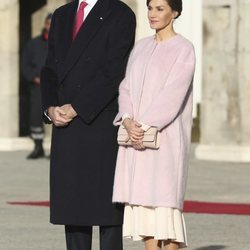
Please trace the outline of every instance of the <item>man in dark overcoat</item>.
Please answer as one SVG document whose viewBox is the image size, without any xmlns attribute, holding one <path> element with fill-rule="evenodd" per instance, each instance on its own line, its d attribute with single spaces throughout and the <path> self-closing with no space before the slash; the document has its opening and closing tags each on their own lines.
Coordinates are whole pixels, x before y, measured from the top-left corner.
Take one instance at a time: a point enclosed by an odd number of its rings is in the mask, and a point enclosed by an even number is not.
<svg viewBox="0 0 250 250">
<path fill-rule="evenodd" d="M 27 159 L 36 159 L 44 157 L 44 150 L 43 146 L 44 132 L 43 122 L 41 118 L 41 107 L 40 74 L 41 70 L 45 63 L 46 57 L 48 50 L 48 35 L 50 27 L 51 22 L 52 14 L 48 14 L 45 19 L 43 29 L 41 35 L 38 36 L 29 40 L 22 52 L 21 68 L 22 74 L 25 80 L 29 83 L 30 91 L 30 126 L 30 135 L 34 143 L 34 148 L 32 152 L 27 156 Z"/>
<path fill-rule="evenodd" d="M 92 225 L 100 225 L 100 250 L 122 250 L 122 239 L 123 205 L 112 203 L 112 192 L 117 150 L 117 130 L 112 123 L 118 109 L 117 105 L 118 87 L 125 74 L 128 57 L 134 43 L 135 29 L 135 16 L 129 7 L 119 0 L 86 0 L 85 4 L 80 0 L 65 5 L 59 8 L 54 12 L 49 37 L 49 50 L 46 64 L 41 73 L 42 101 L 45 121 L 53 123 L 51 155 L 50 188 L 51 223 L 65 225 L 67 249 L 74 250 L 91 250 Z M 79 17 L 82 23 L 79 29 Z"/>
</svg>

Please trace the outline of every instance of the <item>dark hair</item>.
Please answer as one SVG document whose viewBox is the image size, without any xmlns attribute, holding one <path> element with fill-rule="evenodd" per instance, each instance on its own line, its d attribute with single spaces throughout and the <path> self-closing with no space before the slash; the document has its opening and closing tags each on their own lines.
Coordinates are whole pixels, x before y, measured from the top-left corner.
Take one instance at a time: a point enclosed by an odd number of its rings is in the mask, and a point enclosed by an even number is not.
<svg viewBox="0 0 250 250">
<path fill-rule="evenodd" d="M 51 20 L 52 18 L 53 13 L 52 15 L 52 13 L 48 13 L 45 19 L 46 20 Z"/>
<path fill-rule="evenodd" d="M 182 11 L 182 0 L 165 0 L 168 4 L 172 10 L 178 12 L 178 15 L 174 18 L 177 18 L 181 15 Z M 151 1 L 152 0 L 147 0 L 147 7 Z"/>
</svg>

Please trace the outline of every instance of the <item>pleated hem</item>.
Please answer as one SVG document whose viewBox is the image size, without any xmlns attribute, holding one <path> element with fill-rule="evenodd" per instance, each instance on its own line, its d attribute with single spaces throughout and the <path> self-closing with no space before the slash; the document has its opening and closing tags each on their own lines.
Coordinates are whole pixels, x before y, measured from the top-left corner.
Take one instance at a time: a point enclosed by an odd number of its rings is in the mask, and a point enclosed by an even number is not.
<svg viewBox="0 0 250 250">
<path fill-rule="evenodd" d="M 179 247 L 183 248 L 187 247 L 187 242 L 186 229 L 184 217 L 182 212 L 178 209 L 163 207 L 159 207 L 153 208 L 149 207 L 137 206 L 126 205 L 124 213 L 123 237 L 130 238 L 135 241 L 143 240 L 146 237 L 152 237 L 158 240 L 170 240 L 179 243 Z"/>
</svg>

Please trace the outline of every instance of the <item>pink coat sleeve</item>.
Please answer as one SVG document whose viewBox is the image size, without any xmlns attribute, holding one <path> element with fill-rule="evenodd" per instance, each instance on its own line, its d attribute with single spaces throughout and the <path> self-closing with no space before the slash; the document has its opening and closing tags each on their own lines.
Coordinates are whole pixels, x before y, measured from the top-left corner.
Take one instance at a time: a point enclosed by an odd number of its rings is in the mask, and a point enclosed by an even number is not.
<svg viewBox="0 0 250 250">
<path fill-rule="evenodd" d="M 160 93 L 154 100 L 150 106 L 144 114 L 140 117 L 140 121 L 148 125 L 156 127 L 160 130 L 172 122 L 176 118 L 189 91 L 192 86 L 192 82 L 194 74 L 195 64 L 195 56 L 193 47 L 189 46 L 183 49 L 176 62 L 172 67 L 170 74 L 164 88 Z"/>
<path fill-rule="evenodd" d="M 133 107 L 132 102 L 130 96 L 129 80 L 131 61 L 132 61 L 133 51 L 132 51 L 129 58 L 126 71 L 126 75 L 119 87 L 119 95 L 118 99 L 119 107 L 119 111 L 117 115 L 114 120 L 113 124 L 116 125 L 120 125 L 122 121 L 122 117 L 126 114 L 127 117 L 133 118 Z"/>
</svg>

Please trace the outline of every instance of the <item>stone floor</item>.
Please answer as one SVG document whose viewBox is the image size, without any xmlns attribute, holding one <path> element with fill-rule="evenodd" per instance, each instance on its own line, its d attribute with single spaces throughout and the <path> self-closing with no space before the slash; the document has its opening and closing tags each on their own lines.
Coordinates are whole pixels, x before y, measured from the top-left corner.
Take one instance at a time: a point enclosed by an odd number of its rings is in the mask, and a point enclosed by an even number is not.
<svg viewBox="0 0 250 250">
<path fill-rule="evenodd" d="M 0 152 L 0 250 L 65 250 L 64 234 L 63 227 L 50 225 L 48 221 L 49 215 L 49 209 L 45 207 L 17 206 L 7 204 L 8 201 L 44 201 L 48 200 L 48 184 L 49 162 L 47 159 L 28 161 L 25 158 L 28 152 L 22 151 L 16 152 Z M 210 201 L 236 203 L 250 203 L 250 164 L 222 163 L 202 161 L 191 159 L 187 194 L 186 196 L 187 200 Z M 201 214 L 190 214 L 185 214 L 189 245 L 188 249 L 197 250 L 250 250 L 250 216 L 223 215 Z M 129 240 L 124 240 L 124 250 L 135 250 L 144 249 L 142 242 L 133 242 Z M 94 229 L 93 250 L 98 250 L 98 228 Z"/>
</svg>

